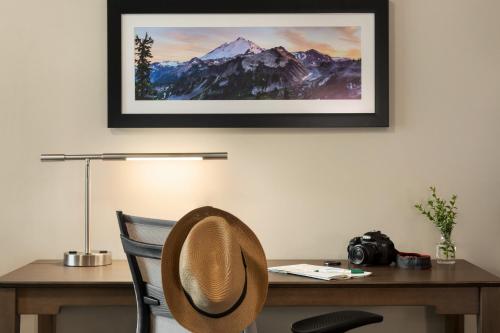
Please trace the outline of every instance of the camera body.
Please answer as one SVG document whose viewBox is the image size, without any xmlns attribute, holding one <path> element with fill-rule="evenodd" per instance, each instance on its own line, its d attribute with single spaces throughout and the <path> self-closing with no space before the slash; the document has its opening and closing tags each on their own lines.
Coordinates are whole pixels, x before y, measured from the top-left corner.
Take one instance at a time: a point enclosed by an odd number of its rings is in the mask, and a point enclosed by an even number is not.
<svg viewBox="0 0 500 333">
<path fill-rule="evenodd" d="M 357 265 L 389 265 L 396 260 L 397 252 L 393 243 L 388 236 L 379 231 L 366 232 L 362 237 L 356 237 L 350 240 L 347 250 L 348 250 L 348 257 L 350 262 Z"/>
</svg>

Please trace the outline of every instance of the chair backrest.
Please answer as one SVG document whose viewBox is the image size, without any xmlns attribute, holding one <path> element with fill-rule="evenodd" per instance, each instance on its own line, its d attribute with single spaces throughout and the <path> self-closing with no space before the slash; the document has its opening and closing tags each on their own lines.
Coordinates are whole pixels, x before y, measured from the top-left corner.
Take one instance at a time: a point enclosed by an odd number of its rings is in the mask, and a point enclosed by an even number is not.
<svg viewBox="0 0 500 333">
<path fill-rule="evenodd" d="M 189 333 L 173 317 L 168 308 L 163 292 L 161 274 L 161 255 L 164 243 L 176 222 L 174 221 L 154 219 L 123 214 L 121 211 L 117 211 L 122 243 L 131 271 L 137 304 L 137 333 L 153 333 L 157 332 L 180 333 Z M 241 333 L 257 333 L 257 326 L 253 323 Z"/>
<path fill-rule="evenodd" d="M 127 215 L 118 210 L 117 214 L 121 235 L 122 244 L 131 270 L 136 298 L 137 306 L 137 333 L 150 333 L 155 331 L 159 331 L 159 327 L 155 329 L 159 321 L 166 322 L 163 320 L 156 320 L 163 318 L 173 318 L 166 303 L 162 287 L 161 274 L 161 254 L 164 243 L 170 231 L 174 225 L 176 221 L 161 220 Z M 171 319 L 167 326 L 179 326 L 175 331 L 184 331 L 178 323 Z M 161 326 L 165 326 L 164 322 Z"/>
</svg>

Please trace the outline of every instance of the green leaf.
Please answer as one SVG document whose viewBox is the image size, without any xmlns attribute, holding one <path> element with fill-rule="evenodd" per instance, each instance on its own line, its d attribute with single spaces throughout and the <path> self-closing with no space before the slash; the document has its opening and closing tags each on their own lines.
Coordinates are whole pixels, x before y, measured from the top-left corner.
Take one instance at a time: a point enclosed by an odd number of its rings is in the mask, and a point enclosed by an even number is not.
<svg viewBox="0 0 500 333">
<path fill-rule="evenodd" d="M 456 222 L 455 220 L 457 215 L 456 210 L 457 210 L 456 203 L 457 195 L 453 194 L 449 202 L 437 195 L 436 188 L 435 186 L 430 186 L 429 189 L 431 193 L 431 197 L 427 201 L 426 207 L 421 203 L 414 204 L 414 206 L 421 214 L 426 216 L 440 231 L 443 236 L 449 238 Z"/>
</svg>

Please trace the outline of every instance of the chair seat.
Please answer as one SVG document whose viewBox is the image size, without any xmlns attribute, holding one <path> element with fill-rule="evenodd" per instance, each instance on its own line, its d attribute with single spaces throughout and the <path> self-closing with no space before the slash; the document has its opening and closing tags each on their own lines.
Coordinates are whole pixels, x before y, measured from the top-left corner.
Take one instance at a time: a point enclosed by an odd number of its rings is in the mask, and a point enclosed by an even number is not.
<svg viewBox="0 0 500 333">
<path fill-rule="evenodd" d="M 361 311 L 338 311 L 304 319 L 294 323 L 292 326 L 292 332 L 297 333 L 342 333 L 352 329 L 358 327 L 373 323 L 382 322 L 384 317 L 373 313 Z"/>
</svg>

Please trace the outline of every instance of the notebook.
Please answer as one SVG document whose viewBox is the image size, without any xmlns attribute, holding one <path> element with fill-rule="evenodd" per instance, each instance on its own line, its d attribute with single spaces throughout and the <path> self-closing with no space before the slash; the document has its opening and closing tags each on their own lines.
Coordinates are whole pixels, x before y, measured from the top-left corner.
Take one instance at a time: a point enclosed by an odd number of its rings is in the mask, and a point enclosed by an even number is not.
<svg viewBox="0 0 500 333">
<path fill-rule="evenodd" d="M 364 271 L 364 272 L 359 274 L 355 274 L 351 273 L 351 270 L 347 269 L 306 264 L 297 264 L 293 265 L 270 267 L 268 269 L 269 272 L 298 275 L 322 280 L 345 279 L 365 277 L 370 275 L 373 273 Z"/>
</svg>

